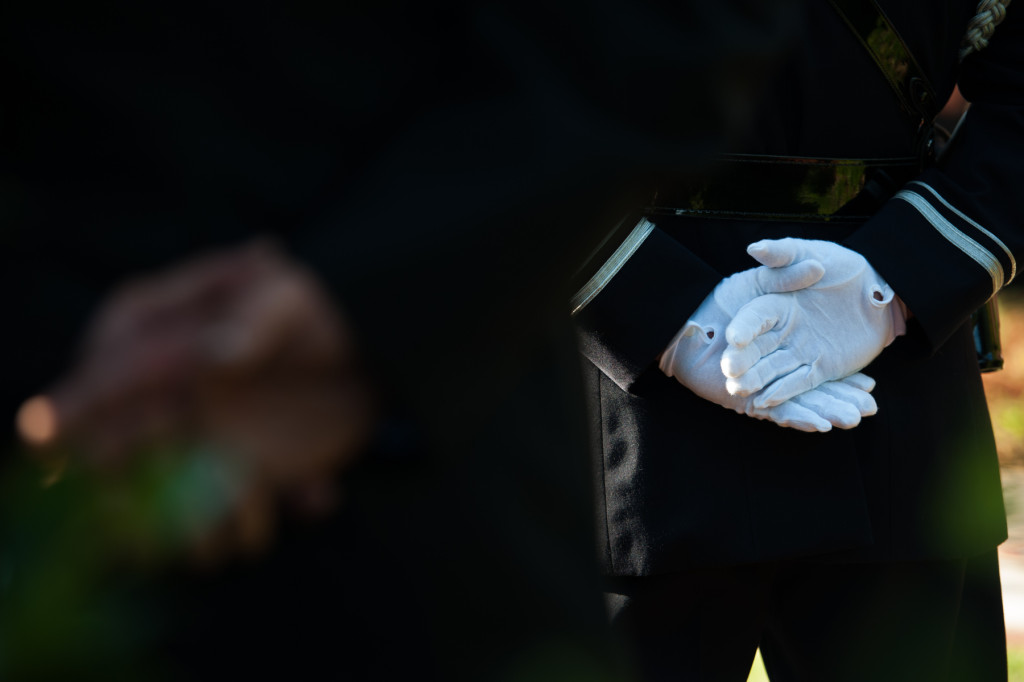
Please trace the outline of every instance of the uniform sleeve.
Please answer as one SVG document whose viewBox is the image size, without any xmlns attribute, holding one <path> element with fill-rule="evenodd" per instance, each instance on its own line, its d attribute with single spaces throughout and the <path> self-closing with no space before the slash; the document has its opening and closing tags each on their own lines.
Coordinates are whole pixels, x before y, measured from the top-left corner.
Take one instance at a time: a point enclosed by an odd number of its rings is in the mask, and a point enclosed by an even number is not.
<svg viewBox="0 0 1024 682">
<path fill-rule="evenodd" d="M 880 212 L 846 241 L 845 245 L 863 254 L 891 285 L 920 323 L 932 349 L 939 347 L 975 310 L 1016 276 L 1016 260 L 1024 246 L 1024 197 L 1019 180 L 1024 169 L 1024 10 L 1011 7 L 986 48 L 969 55 L 962 64 L 959 82 L 962 93 L 972 104 L 957 137 L 941 164 L 924 172 L 895 195 Z"/>
<path fill-rule="evenodd" d="M 647 219 L 640 219 L 610 255 L 601 259 L 596 271 L 578 290 L 571 301 L 571 307 L 579 334 L 582 353 L 624 390 L 628 390 L 640 375 L 654 364 L 658 356 L 698 306 L 722 278 L 720 274 Z"/>
</svg>

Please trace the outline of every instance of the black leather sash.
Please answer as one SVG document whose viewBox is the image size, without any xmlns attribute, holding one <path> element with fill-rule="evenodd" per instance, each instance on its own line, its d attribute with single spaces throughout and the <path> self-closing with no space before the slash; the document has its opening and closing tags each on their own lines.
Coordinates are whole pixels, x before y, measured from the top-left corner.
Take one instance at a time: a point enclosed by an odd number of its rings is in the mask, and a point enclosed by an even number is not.
<svg viewBox="0 0 1024 682">
<path fill-rule="evenodd" d="M 830 2 L 875 62 L 897 96 L 906 115 L 915 121 L 932 120 L 941 108 L 933 89 L 924 72 L 900 35 L 875 0 L 830 0 Z"/>
<path fill-rule="evenodd" d="M 943 105 L 937 99 L 932 85 L 910 50 L 876 0 L 829 0 L 832 5 L 874 61 L 899 101 L 900 107 L 909 123 L 916 128 L 916 150 L 924 163 L 933 160 L 933 121 Z"/>
<path fill-rule="evenodd" d="M 755 155 L 731 155 L 722 159 L 709 170 L 697 177 L 670 183 L 659 189 L 645 213 L 652 216 L 669 215 L 798 222 L 864 222 L 896 191 L 920 172 L 920 160 L 916 157 L 881 159 L 833 159 Z"/>
<path fill-rule="evenodd" d="M 724 158 L 706 175 L 668 184 L 659 190 L 648 208 L 649 215 L 685 215 L 718 218 L 820 222 L 866 220 L 901 187 L 916 176 L 933 155 L 933 120 L 939 109 L 934 91 L 921 67 L 876 0 L 828 0 L 874 61 L 899 101 L 900 109 L 916 134 L 915 157 L 888 159 L 833 159 L 755 155 L 731 155 Z"/>
</svg>

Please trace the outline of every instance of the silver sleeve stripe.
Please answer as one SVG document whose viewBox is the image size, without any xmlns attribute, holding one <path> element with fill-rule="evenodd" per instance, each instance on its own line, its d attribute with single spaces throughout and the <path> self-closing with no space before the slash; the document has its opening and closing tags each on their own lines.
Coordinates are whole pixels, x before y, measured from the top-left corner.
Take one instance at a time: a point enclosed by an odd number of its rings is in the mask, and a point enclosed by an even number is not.
<svg viewBox="0 0 1024 682">
<path fill-rule="evenodd" d="M 1011 272 L 1009 280 L 1004 283 L 1008 285 L 1015 279 L 1017 270 L 1015 258 L 1009 248 L 994 234 L 969 217 L 961 211 L 952 205 L 928 184 L 920 181 L 914 181 L 908 184 L 920 185 L 926 189 L 940 202 L 951 211 L 995 242 L 1005 253 L 1011 266 Z"/>
<path fill-rule="evenodd" d="M 1004 270 L 998 259 L 989 251 L 959 230 L 942 215 L 921 195 L 908 190 L 901 190 L 894 197 L 905 201 L 910 204 L 947 240 L 976 262 L 990 274 L 993 284 L 993 293 L 997 292 L 1002 288 L 1004 280 Z"/>
<path fill-rule="evenodd" d="M 570 300 L 571 315 L 575 315 L 593 300 L 614 277 L 634 254 L 654 230 L 655 225 L 643 217 L 622 243 L 609 258 L 576 294 Z"/>
</svg>

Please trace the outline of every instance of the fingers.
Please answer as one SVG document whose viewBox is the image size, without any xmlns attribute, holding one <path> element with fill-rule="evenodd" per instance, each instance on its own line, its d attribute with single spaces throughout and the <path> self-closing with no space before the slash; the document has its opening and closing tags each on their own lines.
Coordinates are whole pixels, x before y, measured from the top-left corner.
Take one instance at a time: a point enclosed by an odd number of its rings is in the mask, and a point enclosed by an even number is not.
<svg viewBox="0 0 1024 682">
<path fill-rule="evenodd" d="M 808 259 L 787 266 L 775 267 L 762 267 L 755 269 L 755 279 L 762 294 L 791 292 L 812 286 L 820 280 L 825 274 L 824 266 L 818 260 Z"/>
<path fill-rule="evenodd" d="M 813 411 L 792 401 L 769 408 L 763 411 L 763 416 L 781 426 L 807 432 L 829 432 L 832 428 L 832 424 Z"/>
<path fill-rule="evenodd" d="M 141 340 L 119 353 L 99 353 L 86 356 L 72 374 L 66 377 L 43 397 L 31 399 L 25 406 L 25 421 L 19 429 L 26 443 L 35 447 L 45 447 L 59 442 L 72 444 L 97 465 L 115 464 L 126 450 L 143 435 L 152 440 L 182 426 L 188 415 L 181 410 L 183 389 L 195 370 L 194 347 L 187 334 L 169 334 Z"/>
<path fill-rule="evenodd" d="M 726 381 L 726 389 L 731 395 L 748 396 L 760 391 L 782 377 L 786 376 L 805 365 L 801 356 L 796 352 L 790 349 L 784 349 L 773 352 L 761 359 L 740 376 L 736 377 L 728 377 Z M 787 397 L 772 404 L 779 404 L 792 395 Z M 757 407 L 767 407 L 772 405 L 758 404 Z M 723 367 L 725 364 L 725 357 L 723 352 Z"/>
<path fill-rule="evenodd" d="M 277 515 L 275 493 L 271 488 L 261 485 L 249 485 L 234 508 L 230 526 L 231 544 L 244 555 L 257 555 L 265 551 L 270 544 L 276 528 Z"/>
<path fill-rule="evenodd" d="M 855 407 L 861 416 L 870 416 L 876 414 L 878 408 L 875 399 L 865 391 L 840 381 L 824 383 L 816 389 L 839 400 L 845 402 Z"/>
<path fill-rule="evenodd" d="M 754 397 L 754 407 L 765 408 L 778 405 L 800 394 L 815 388 L 824 381 L 814 365 L 802 365 L 774 382 Z"/>
<path fill-rule="evenodd" d="M 235 307 L 226 311 L 226 315 L 204 330 L 202 342 L 206 357 L 215 365 L 243 367 L 253 365 L 272 356 L 287 338 L 296 331 L 305 311 L 304 301 L 301 292 L 291 279 L 286 276 L 265 281 L 241 298 Z"/>
<path fill-rule="evenodd" d="M 730 379 L 740 377 L 754 366 L 760 360 L 776 351 L 780 346 L 784 339 L 782 334 L 772 329 L 758 336 L 747 346 L 740 348 L 733 346 L 727 346 L 723 352 L 720 364 L 723 374 Z M 771 381 L 764 381 L 762 387 Z"/>
<path fill-rule="evenodd" d="M 843 429 L 849 429 L 858 425 L 861 420 L 861 414 L 859 409 L 851 403 L 833 396 L 819 389 L 815 389 L 795 397 L 791 400 L 811 410 L 837 427 Z"/>
<path fill-rule="evenodd" d="M 862 373 L 858 372 L 839 380 L 839 381 L 862 391 L 870 393 L 874 388 L 876 383 L 874 379 Z"/>
<path fill-rule="evenodd" d="M 23 443 L 27 445 L 32 458 L 47 472 L 43 483 L 47 486 L 55 483 L 62 477 L 68 461 L 67 454 L 54 447 L 58 431 L 58 421 L 57 408 L 49 397 L 40 395 L 29 399 L 22 404 L 17 412 L 15 422 L 16 430 Z"/>
<path fill-rule="evenodd" d="M 221 496 L 217 499 L 206 501 L 219 512 L 192 519 L 183 541 L 193 568 L 201 570 L 215 570 L 236 555 L 257 556 L 268 547 L 276 530 L 276 498 L 258 479 L 239 470 L 231 472 L 230 489 L 219 491 Z"/>
<path fill-rule="evenodd" d="M 784 294 L 768 294 L 754 299 L 739 309 L 726 329 L 726 339 L 729 344 L 741 348 L 747 345 L 756 337 L 775 327 L 784 316 L 788 314 L 789 302 Z"/>
<path fill-rule="evenodd" d="M 20 437 L 26 444 L 36 447 L 46 447 L 55 441 L 58 431 L 58 417 L 57 408 L 52 399 L 47 396 L 40 395 L 31 398 L 23 403 L 19 409 L 16 418 L 16 427 Z"/>
<path fill-rule="evenodd" d="M 341 500 L 341 492 L 337 483 L 330 477 L 322 476 L 298 485 L 287 496 L 287 500 L 292 510 L 303 518 L 312 519 L 321 518 L 333 512 L 338 506 Z"/>
<path fill-rule="evenodd" d="M 100 311 L 86 336 L 85 349 L 89 353 L 111 352 L 130 344 L 139 334 L 153 334 L 159 326 L 181 325 L 183 321 L 201 317 L 220 304 L 230 291 L 244 284 L 267 268 L 272 260 L 270 247 L 260 240 L 246 246 L 201 256 L 163 273 L 123 286 Z"/>
<path fill-rule="evenodd" d="M 208 442 L 218 445 L 217 459 L 241 464 L 240 495 L 222 495 L 229 519 L 217 518 L 217 529 L 196 538 L 197 553 L 215 562 L 223 552 L 259 553 L 272 541 L 279 499 L 292 493 L 303 511 L 311 516 L 326 514 L 338 499 L 328 480 L 363 451 L 374 429 L 375 404 L 356 362 L 353 336 L 327 294 L 311 274 L 271 249 L 258 246 L 197 261 L 134 286 L 110 303 L 76 368 L 51 390 L 24 403 L 16 423 L 23 440 L 41 454 L 72 451 L 90 465 L 106 465 L 149 457 L 150 444 Z"/>
<path fill-rule="evenodd" d="M 51 414 L 47 438 L 40 438 L 38 418 L 25 423 L 21 431 L 27 443 L 42 447 L 43 443 L 70 439 L 100 460 L 111 459 L 144 434 L 151 439 L 179 426 L 182 418 L 177 398 L 199 370 L 201 331 L 217 308 L 227 307 L 254 277 L 271 270 L 274 259 L 272 249 L 259 241 L 247 246 L 203 256 L 166 272 L 127 287 L 113 297 L 96 318 L 77 368 L 50 391 L 45 401 Z M 31 409 L 26 415 L 40 415 L 39 409 Z"/>
<path fill-rule="evenodd" d="M 354 353 L 350 331 L 315 279 L 297 267 L 289 267 L 264 277 L 240 296 L 233 307 L 203 331 L 202 343 L 206 359 L 215 367 L 234 370 L 253 369 L 276 362 L 285 363 L 293 369 L 312 368 L 322 372 L 350 363 Z"/>
<path fill-rule="evenodd" d="M 42 399 L 29 402 L 19 428 L 27 444 L 40 448 L 57 441 L 71 442 L 99 464 L 116 462 L 122 453 L 141 441 L 159 439 L 181 430 L 192 419 L 188 406 L 195 401 L 182 399 L 218 378 L 217 369 L 254 371 L 263 362 L 288 350 L 298 359 L 325 372 L 340 365 L 336 356 L 351 350 L 343 341 L 349 339 L 339 318 L 309 277 L 280 257 L 263 253 L 264 247 L 256 246 L 208 257 L 157 278 L 131 301 L 113 302 L 110 322 L 72 372 Z M 134 316 L 145 308 L 140 302 L 189 308 L 200 296 L 238 274 L 240 270 L 248 270 L 246 286 L 220 292 L 217 313 L 172 315 L 156 326 L 135 326 Z"/>
<path fill-rule="evenodd" d="M 812 257 L 806 248 L 805 240 L 790 238 L 774 240 L 762 240 L 749 245 L 746 252 L 763 265 L 774 268 L 783 267 Z"/>
<path fill-rule="evenodd" d="M 850 429 L 858 426 L 863 417 L 870 416 L 876 413 L 877 405 L 872 396 L 863 390 L 843 381 L 824 382 L 817 388 L 802 393 L 778 405 L 767 407 L 761 407 L 754 403 L 754 413 L 769 419 L 782 426 L 809 432 L 813 431 L 824 432 L 834 426 L 843 429 Z M 858 375 L 854 381 L 862 385 L 873 387 L 874 381 L 863 375 Z"/>
</svg>

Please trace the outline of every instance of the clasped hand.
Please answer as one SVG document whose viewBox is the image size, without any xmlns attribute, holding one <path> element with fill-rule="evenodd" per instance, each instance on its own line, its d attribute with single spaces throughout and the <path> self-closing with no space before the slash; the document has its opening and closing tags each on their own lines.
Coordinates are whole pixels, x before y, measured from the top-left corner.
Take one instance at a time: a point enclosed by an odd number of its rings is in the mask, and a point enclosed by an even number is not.
<svg viewBox="0 0 1024 682">
<path fill-rule="evenodd" d="M 870 394 L 875 382 L 859 372 L 896 336 L 900 326 L 891 289 L 860 255 L 831 242 L 791 239 L 753 243 L 747 251 L 763 265 L 724 279 L 687 322 L 663 353 L 659 367 L 702 397 L 746 415 L 805 431 L 829 431 L 832 427 L 851 428 L 878 409 Z"/>
<path fill-rule="evenodd" d="M 819 280 L 799 290 L 771 292 L 753 299 L 738 310 L 726 330 L 727 347 L 723 353 L 721 369 L 728 378 L 726 385 L 730 395 L 752 397 L 757 409 L 775 406 L 831 380 L 840 379 L 864 368 L 906 328 L 900 307 L 894 304 L 894 292 L 862 255 L 831 242 L 788 238 L 758 242 L 748 247 L 748 253 L 765 266 L 786 268 L 795 263 L 814 262 L 823 265 L 824 274 Z"/>
<path fill-rule="evenodd" d="M 43 396 L 26 402 L 18 421 L 23 436 L 44 457 L 48 451 L 76 453 L 77 462 L 114 477 L 126 463 L 152 445 L 173 444 L 184 452 L 197 448 L 213 453 L 230 479 L 225 489 L 225 513 L 190 537 L 199 559 L 219 561 L 234 551 L 253 552 L 265 549 L 271 538 L 279 504 L 284 503 L 307 515 L 327 513 L 336 495 L 334 474 L 350 464 L 363 450 L 376 422 L 373 390 L 361 368 L 352 330 L 314 275 L 272 244 L 258 242 L 198 258 L 126 286 L 109 299 L 94 321 L 76 367 Z"/>
</svg>

